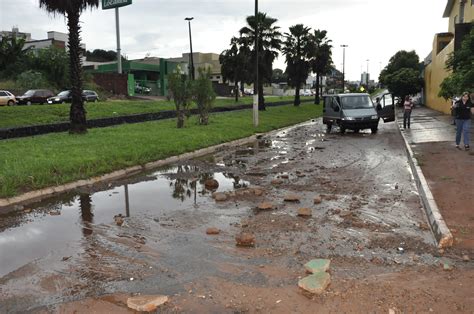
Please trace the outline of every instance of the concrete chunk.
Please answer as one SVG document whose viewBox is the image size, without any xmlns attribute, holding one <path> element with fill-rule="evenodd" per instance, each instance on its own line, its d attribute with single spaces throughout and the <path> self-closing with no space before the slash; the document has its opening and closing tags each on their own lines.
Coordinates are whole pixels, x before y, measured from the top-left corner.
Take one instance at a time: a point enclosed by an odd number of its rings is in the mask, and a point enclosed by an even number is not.
<svg viewBox="0 0 474 314">
<path fill-rule="evenodd" d="M 329 270 L 330 264 L 330 260 L 328 259 L 313 259 L 305 264 L 304 266 L 307 272 L 312 273 L 325 272 Z"/>
<path fill-rule="evenodd" d="M 167 302 L 168 300 L 168 296 L 158 295 L 153 296 L 151 295 L 143 295 L 145 296 L 140 296 L 128 298 L 127 301 L 127 306 L 132 309 L 138 311 L 144 311 L 149 312 L 153 311 L 159 306 Z"/>
<path fill-rule="evenodd" d="M 321 294 L 329 285 L 331 281 L 330 279 L 330 275 L 328 273 L 324 272 L 320 272 L 313 274 L 306 277 L 298 281 L 298 286 L 302 289 L 313 294 Z"/>
</svg>

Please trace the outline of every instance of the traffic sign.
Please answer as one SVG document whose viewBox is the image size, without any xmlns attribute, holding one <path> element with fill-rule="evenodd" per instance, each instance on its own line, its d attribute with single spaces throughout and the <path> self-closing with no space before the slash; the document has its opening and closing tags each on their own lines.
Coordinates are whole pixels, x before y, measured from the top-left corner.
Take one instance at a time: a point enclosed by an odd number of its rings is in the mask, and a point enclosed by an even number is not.
<svg viewBox="0 0 474 314">
<path fill-rule="evenodd" d="M 102 0 L 102 9 L 104 10 L 109 9 L 116 8 L 129 5 L 132 4 L 132 0 Z"/>
</svg>

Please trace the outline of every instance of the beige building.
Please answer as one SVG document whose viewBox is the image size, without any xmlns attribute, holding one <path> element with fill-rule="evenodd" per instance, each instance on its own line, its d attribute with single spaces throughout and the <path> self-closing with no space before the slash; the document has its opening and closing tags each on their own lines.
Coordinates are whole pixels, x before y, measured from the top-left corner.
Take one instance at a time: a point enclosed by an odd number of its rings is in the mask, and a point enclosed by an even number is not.
<svg viewBox="0 0 474 314">
<path fill-rule="evenodd" d="M 425 85 L 425 101 L 426 105 L 436 110 L 446 113 L 450 113 L 450 101 L 445 101 L 444 98 L 438 97 L 438 93 L 440 89 L 440 85 L 444 79 L 451 74 L 445 69 L 447 59 L 451 53 L 460 47 L 463 37 L 468 34 L 474 22 L 474 0 L 448 0 L 446 6 L 443 16 L 445 18 L 449 18 L 449 24 L 448 31 L 443 33 L 439 33 L 434 36 L 432 52 L 425 60 L 425 69 L 424 73 Z"/>
<path fill-rule="evenodd" d="M 193 60 L 195 73 L 195 77 L 198 77 L 198 68 L 210 68 L 211 72 L 211 81 L 219 83 L 223 83 L 221 72 L 221 65 L 219 61 L 219 54 L 213 53 L 207 53 L 193 52 Z M 166 60 L 173 62 L 180 63 L 182 68 L 186 71 L 188 71 L 190 59 L 190 53 L 183 53 L 181 57 L 173 58 L 169 58 Z"/>
</svg>

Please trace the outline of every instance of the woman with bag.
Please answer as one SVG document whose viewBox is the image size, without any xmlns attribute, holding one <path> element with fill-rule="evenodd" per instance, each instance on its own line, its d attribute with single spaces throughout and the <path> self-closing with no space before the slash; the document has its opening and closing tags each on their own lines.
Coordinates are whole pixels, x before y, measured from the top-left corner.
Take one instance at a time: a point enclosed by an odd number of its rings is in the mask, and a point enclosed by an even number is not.
<svg viewBox="0 0 474 314">
<path fill-rule="evenodd" d="M 454 105 L 456 126 L 456 148 L 460 149 L 459 144 L 460 146 L 461 136 L 462 134 L 464 145 L 465 150 L 469 150 L 469 137 L 470 127 L 471 123 L 472 111 L 474 111 L 474 107 L 471 101 L 469 92 L 463 92 L 461 99 L 457 101 Z"/>
</svg>

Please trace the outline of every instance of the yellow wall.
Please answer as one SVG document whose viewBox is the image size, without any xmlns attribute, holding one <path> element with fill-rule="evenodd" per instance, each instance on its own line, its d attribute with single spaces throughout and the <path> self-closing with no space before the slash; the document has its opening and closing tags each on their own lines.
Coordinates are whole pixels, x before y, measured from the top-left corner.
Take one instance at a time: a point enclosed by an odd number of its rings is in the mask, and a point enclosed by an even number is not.
<svg viewBox="0 0 474 314">
<path fill-rule="evenodd" d="M 445 66 L 446 62 L 449 55 L 454 49 L 454 39 L 436 56 L 436 50 L 437 40 L 436 36 L 433 45 L 433 50 L 432 61 L 429 65 L 425 67 L 425 92 L 426 98 L 425 102 L 427 106 L 436 110 L 446 113 L 450 113 L 450 101 L 445 101 L 443 97 L 438 97 L 439 87 L 442 82 L 450 73 L 446 71 Z"/>
<path fill-rule="evenodd" d="M 459 23 L 460 15 L 460 4 L 458 0 L 455 0 L 449 17 L 449 26 L 448 31 L 454 34 L 454 30 L 455 18 L 457 15 L 457 21 L 455 22 Z M 471 4 L 471 0 L 467 0 L 464 5 L 464 23 L 468 23 L 474 21 L 474 6 L 472 5 Z"/>
<path fill-rule="evenodd" d="M 442 82 L 450 73 L 446 71 L 445 67 L 449 54 L 454 51 L 454 40 L 453 40 L 437 54 L 438 38 L 438 34 L 436 34 L 434 38 L 432 50 L 432 62 L 426 66 L 424 74 L 425 78 L 425 95 L 426 97 L 425 102 L 427 106 L 436 110 L 446 113 L 450 113 L 451 101 L 445 101 L 443 97 L 438 97 L 438 93 L 440 89 L 440 85 Z M 459 23 L 460 3 L 456 0 L 453 3 L 449 18 L 449 24 L 448 31 L 454 35 L 455 29 L 454 24 L 456 15 L 458 24 Z M 464 8 L 464 23 L 473 22 L 474 20 L 474 7 L 471 3 L 471 0 L 466 0 Z"/>
</svg>

